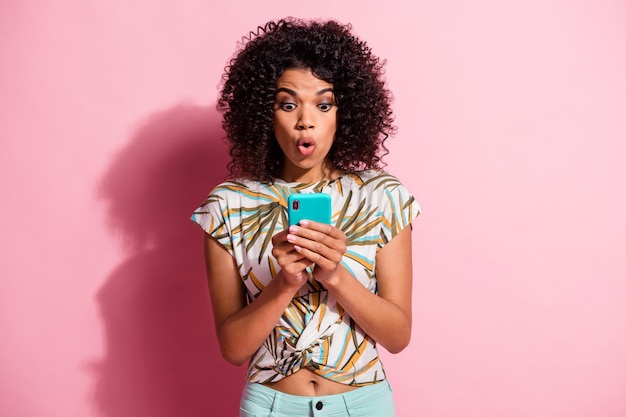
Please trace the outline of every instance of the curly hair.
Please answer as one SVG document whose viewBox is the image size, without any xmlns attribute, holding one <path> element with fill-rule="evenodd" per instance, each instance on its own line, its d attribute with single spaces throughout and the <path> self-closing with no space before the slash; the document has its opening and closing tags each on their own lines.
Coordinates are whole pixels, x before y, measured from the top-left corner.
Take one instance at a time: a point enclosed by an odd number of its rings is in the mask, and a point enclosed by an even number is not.
<svg viewBox="0 0 626 417">
<path fill-rule="evenodd" d="M 274 135 L 273 118 L 277 80 L 286 69 L 310 69 L 315 76 L 332 84 L 337 106 L 337 130 L 328 158 L 336 168 L 350 172 L 362 169 L 381 168 L 382 158 L 387 152 L 384 142 L 395 130 L 391 106 L 392 97 L 383 80 L 385 62 L 372 54 L 370 47 L 351 33 L 352 27 L 333 20 L 323 22 L 289 18 L 269 22 L 243 38 L 223 74 L 217 108 L 223 115 L 222 126 L 230 143 L 231 161 L 228 166 L 231 176 L 250 178 L 271 183 L 278 173 L 283 155 Z"/>
</svg>

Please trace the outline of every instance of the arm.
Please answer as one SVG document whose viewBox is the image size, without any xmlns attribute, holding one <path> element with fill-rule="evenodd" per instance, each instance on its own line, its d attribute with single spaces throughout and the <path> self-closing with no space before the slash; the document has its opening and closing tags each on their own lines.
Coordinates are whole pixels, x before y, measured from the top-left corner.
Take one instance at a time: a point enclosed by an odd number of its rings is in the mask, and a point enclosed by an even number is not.
<svg viewBox="0 0 626 417">
<path fill-rule="evenodd" d="M 297 253 L 286 240 L 286 232 L 281 232 L 274 237 L 274 255 L 283 269 L 274 277 L 254 301 L 246 306 L 245 290 L 235 261 L 231 254 L 210 235 L 205 234 L 205 255 L 207 274 L 216 332 L 222 355 L 228 362 L 237 365 L 245 363 L 264 342 L 291 301 L 294 294 L 307 278 L 303 271 L 310 263 Z"/>
<path fill-rule="evenodd" d="M 411 258 L 411 227 L 406 227 L 378 252 L 376 259 L 376 271 L 378 286 L 378 294 L 373 294 L 359 282 L 344 268 L 339 263 L 345 251 L 345 235 L 339 230 L 333 227 L 312 222 L 303 222 L 302 227 L 290 229 L 290 239 L 295 245 L 296 250 L 316 264 L 316 279 L 335 295 L 336 299 L 365 332 L 389 351 L 393 353 L 400 352 L 409 344 L 411 333 L 412 265 Z"/>
</svg>

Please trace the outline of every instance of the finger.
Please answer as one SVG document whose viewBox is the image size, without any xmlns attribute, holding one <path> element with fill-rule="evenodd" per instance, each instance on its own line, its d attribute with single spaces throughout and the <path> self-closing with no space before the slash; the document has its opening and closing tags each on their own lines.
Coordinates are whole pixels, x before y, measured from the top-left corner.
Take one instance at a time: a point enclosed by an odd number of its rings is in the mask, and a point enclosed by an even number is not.
<svg viewBox="0 0 626 417">
<path fill-rule="evenodd" d="M 288 229 L 289 233 L 287 236 L 287 240 L 294 244 L 293 239 L 290 240 L 290 235 L 294 235 L 314 241 L 322 243 L 330 247 L 340 250 L 346 245 L 347 240 L 345 234 L 340 230 L 334 227 L 317 223 L 314 228 L 293 226 Z"/>
<path fill-rule="evenodd" d="M 341 260 L 345 252 L 326 246 L 318 242 L 307 241 L 305 240 L 302 245 L 296 245 L 294 246 L 297 252 L 314 263 L 319 263 L 324 261 L 328 261 L 334 264 L 338 264 Z"/>
<path fill-rule="evenodd" d="M 287 241 L 292 244 L 308 249 L 334 261 L 341 258 L 346 251 L 346 244 L 343 240 L 334 239 L 329 236 L 319 232 L 298 230 L 296 234 L 291 234 L 287 235 Z"/>
<path fill-rule="evenodd" d="M 278 262 L 281 266 L 296 262 L 301 261 L 306 258 L 304 256 L 297 252 L 292 244 L 289 244 L 282 247 L 274 247 L 272 250 L 272 255 Z"/>
<path fill-rule="evenodd" d="M 272 242 L 275 247 L 281 243 L 286 242 L 286 239 L 288 234 L 288 230 L 284 230 L 280 232 L 275 234 L 272 238 Z"/>
<path fill-rule="evenodd" d="M 305 270 L 313 264 L 311 261 L 303 257 L 302 260 L 294 262 L 284 265 L 285 266 L 280 269 L 284 271 L 289 275 L 292 276 L 300 274 L 308 275 Z"/>
<path fill-rule="evenodd" d="M 345 239 L 345 234 L 339 229 L 331 225 L 307 220 L 303 220 L 299 222 L 301 229 L 312 230 L 329 236 L 335 239 Z"/>
<path fill-rule="evenodd" d="M 301 254 L 308 260 L 312 263 L 316 265 L 316 268 L 320 268 L 327 271 L 335 269 L 339 263 L 342 257 L 336 257 L 332 260 L 324 256 L 318 252 L 296 245 L 295 247 L 297 251 Z"/>
</svg>

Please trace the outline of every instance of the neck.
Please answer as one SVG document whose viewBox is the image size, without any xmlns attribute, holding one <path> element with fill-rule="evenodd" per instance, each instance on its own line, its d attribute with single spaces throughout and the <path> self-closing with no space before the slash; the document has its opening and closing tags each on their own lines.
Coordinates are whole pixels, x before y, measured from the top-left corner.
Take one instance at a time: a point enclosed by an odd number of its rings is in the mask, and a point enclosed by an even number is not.
<svg viewBox="0 0 626 417">
<path fill-rule="evenodd" d="M 283 167 L 280 172 L 279 177 L 285 181 L 289 182 L 312 183 L 324 181 L 333 180 L 344 174 L 342 170 L 336 168 L 330 161 L 327 161 L 317 169 L 287 169 Z"/>
</svg>

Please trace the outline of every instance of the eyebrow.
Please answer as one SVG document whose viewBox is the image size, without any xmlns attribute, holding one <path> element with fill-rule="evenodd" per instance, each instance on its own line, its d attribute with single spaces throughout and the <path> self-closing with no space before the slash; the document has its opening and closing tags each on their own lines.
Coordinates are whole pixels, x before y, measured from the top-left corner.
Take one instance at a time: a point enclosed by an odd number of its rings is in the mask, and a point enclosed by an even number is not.
<svg viewBox="0 0 626 417">
<path fill-rule="evenodd" d="M 291 89 L 284 87 L 281 87 L 277 88 L 276 93 L 283 92 L 285 92 L 293 96 L 298 96 L 297 92 Z M 333 88 L 329 87 L 318 91 L 316 93 L 317 96 L 321 95 L 327 92 L 333 92 Z"/>
</svg>

